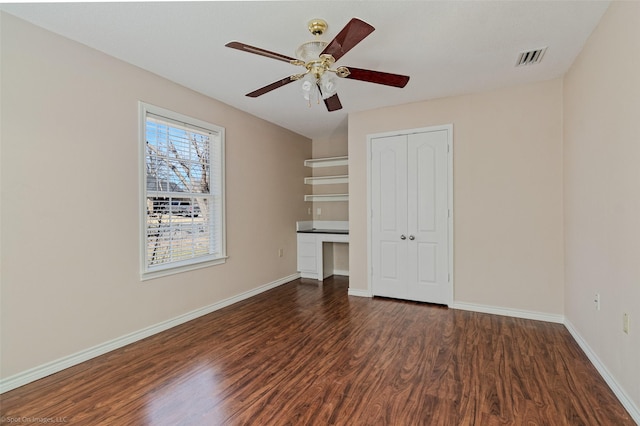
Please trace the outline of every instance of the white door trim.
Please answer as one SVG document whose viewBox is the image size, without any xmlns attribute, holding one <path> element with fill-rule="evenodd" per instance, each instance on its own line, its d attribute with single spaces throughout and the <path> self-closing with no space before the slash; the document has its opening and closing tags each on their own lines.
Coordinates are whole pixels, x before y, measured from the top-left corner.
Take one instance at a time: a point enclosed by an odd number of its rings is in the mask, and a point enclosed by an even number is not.
<svg viewBox="0 0 640 426">
<path fill-rule="evenodd" d="M 373 267 L 372 258 L 372 226 L 371 222 L 372 214 L 372 177 L 371 172 L 372 150 L 372 141 L 377 138 L 445 130 L 447 130 L 448 143 L 448 208 L 449 212 L 448 223 L 448 248 L 449 252 L 448 267 L 449 280 L 450 284 L 449 291 L 449 301 L 448 305 L 452 306 L 454 302 L 454 225 L 453 186 L 453 124 L 447 124 L 445 125 L 433 126 L 418 128 L 392 131 L 367 135 L 367 231 L 367 291 L 370 296 L 373 296 L 372 280 Z"/>
</svg>

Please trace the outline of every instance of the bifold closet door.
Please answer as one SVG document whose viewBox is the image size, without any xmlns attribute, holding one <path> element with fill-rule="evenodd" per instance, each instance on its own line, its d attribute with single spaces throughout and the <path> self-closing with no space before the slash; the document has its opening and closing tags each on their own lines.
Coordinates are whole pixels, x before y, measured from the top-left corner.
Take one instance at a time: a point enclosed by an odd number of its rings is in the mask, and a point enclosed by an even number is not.
<svg viewBox="0 0 640 426">
<path fill-rule="evenodd" d="M 409 240 L 408 241 L 408 299 L 443 304 L 449 303 L 448 230 L 448 138 L 446 130 L 435 131 L 408 135 L 408 165 L 407 182 L 408 190 L 407 203 Z"/>
<path fill-rule="evenodd" d="M 406 136 L 392 136 L 376 139 L 372 143 L 371 150 L 371 199 L 372 215 L 371 219 L 372 245 L 373 289 L 375 295 L 397 298 L 406 298 L 409 272 L 406 261 L 408 255 L 407 234 L 407 149 Z"/>
<path fill-rule="evenodd" d="M 448 263 L 448 135 L 446 130 L 385 137 L 372 139 L 371 150 L 371 238 L 372 290 L 374 295 L 435 303 L 450 304 L 450 289 Z"/>
</svg>

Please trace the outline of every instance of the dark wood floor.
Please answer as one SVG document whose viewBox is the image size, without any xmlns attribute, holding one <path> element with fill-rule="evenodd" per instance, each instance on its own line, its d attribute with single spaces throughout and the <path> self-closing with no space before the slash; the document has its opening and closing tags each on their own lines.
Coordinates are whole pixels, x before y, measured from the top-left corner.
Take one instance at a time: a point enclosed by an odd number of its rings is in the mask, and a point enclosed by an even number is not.
<svg viewBox="0 0 640 426">
<path fill-rule="evenodd" d="M 563 325 L 462 311 L 417 303 L 347 296 L 348 279 L 337 277 L 318 287 L 315 281 L 298 280 L 7 393 L 1 396 L 1 414 L 8 419 L 49 419 L 76 425 L 382 425 L 635 425 Z"/>
</svg>

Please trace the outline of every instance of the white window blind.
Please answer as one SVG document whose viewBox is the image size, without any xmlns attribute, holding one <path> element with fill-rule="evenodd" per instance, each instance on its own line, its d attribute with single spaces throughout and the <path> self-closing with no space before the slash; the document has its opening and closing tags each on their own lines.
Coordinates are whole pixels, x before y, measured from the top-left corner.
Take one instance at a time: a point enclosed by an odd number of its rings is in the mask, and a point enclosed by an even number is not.
<svg viewBox="0 0 640 426">
<path fill-rule="evenodd" d="M 143 276 L 161 271 L 191 269 L 194 265 L 203 266 L 225 259 L 224 199 L 224 129 L 145 104 L 143 108 L 144 125 L 143 150 L 144 166 L 143 189 L 144 197 Z"/>
</svg>

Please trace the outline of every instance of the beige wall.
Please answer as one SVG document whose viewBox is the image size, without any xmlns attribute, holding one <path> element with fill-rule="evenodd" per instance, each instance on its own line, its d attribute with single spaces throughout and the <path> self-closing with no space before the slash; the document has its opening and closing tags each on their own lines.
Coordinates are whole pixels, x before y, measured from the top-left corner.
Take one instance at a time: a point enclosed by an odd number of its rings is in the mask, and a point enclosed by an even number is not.
<svg viewBox="0 0 640 426">
<path fill-rule="evenodd" d="M 564 155 L 565 257 L 566 261 L 565 312 L 566 317 L 632 400 L 640 408 L 640 281 L 640 59 L 640 2 L 613 2 L 564 79 Z M 631 314 L 630 335 L 622 332 L 622 312 Z M 601 311 L 596 310 L 593 302 L 596 292 L 601 295 Z"/>
<path fill-rule="evenodd" d="M 5 378 L 267 284 L 296 273 L 296 245 L 295 222 L 306 218 L 303 159 L 311 157 L 311 141 L 130 65 L 2 13 L 1 18 L 1 112 L 1 265 L 1 333 L 2 357 L 0 371 Z M 226 127 L 226 157 L 228 262 L 222 265 L 143 282 L 139 278 L 138 104 L 140 100 Z M 279 258 L 277 249 L 284 248 L 284 257 Z"/>
<path fill-rule="evenodd" d="M 355 290 L 367 290 L 367 223 L 366 138 L 370 134 L 453 123 L 454 167 L 454 301 L 459 302 L 558 315 L 563 313 L 562 142 L 562 81 L 557 80 L 483 93 L 422 102 L 357 113 L 349 116 L 350 228 L 350 287 Z"/>
</svg>

